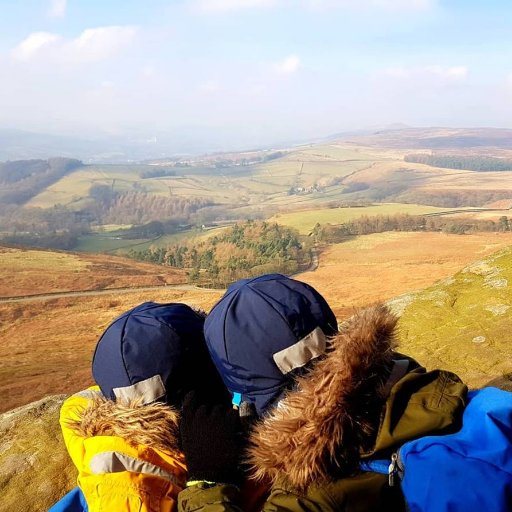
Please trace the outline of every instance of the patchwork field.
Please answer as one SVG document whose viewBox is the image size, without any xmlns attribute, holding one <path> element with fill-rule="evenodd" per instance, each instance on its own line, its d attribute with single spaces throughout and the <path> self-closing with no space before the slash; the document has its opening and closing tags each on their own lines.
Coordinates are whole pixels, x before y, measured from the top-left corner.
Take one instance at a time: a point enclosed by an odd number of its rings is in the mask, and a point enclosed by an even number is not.
<svg viewBox="0 0 512 512">
<path fill-rule="evenodd" d="M 326 144 L 305 146 L 284 151 L 283 156 L 266 162 L 234 165 L 217 168 L 211 166 L 174 167 L 175 176 L 170 176 L 140 179 L 141 171 L 155 170 L 155 166 L 131 165 L 92 165 L 80 168 L 51 185 L 28 202 L 27 206 L 47 208 L 57 204 L 64 205 L 72 209 L 80 209 L 90 201 L 89 194 L 90 188 L 95 185 L 106 185 L 116 192 L 135 190 L 163 196 L 173 195 L 183 197 L 206 197 L 218 204 L 241 206 L 249 204 L 259 206 L 263 203 L 272 204 L 286 198 L 286 208 L 293 208 L 296 203 L 300 204 L 305 201 L 315 205 L 319 197 L 313 194 L 303 195 L 289 195 L 290 188 L 306 188 L 316 185 L 337 196 L 342 188 L 333 189 L 339 180 L 355 172 L 367 168 L 380 159 L 386 159 L 377 152 L 369 153 L 345 144 Z"/>
</svg>

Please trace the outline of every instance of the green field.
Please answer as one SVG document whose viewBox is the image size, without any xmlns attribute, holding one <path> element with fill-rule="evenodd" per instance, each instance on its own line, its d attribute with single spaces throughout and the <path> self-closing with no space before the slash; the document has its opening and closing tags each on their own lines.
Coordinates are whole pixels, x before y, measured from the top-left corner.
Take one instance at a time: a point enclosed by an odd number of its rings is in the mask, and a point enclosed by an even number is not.
<svg viewBox="0 0 512 512">
<path fill-rule="evenodd" d="M 317 223 L 322 224 L 339 224 L 350 221 L 363 216 L 391 215 L 400 213 L 414 215 L 420 215 L 432 213 L 448 212 L 449 213 L 451 209 L 420 205 L 393 203 L 386 203 L 363 207 L 347 207 L 309 210 L 286 213 L 279 213 L 269 219 L 283 225 L 297 229 L 302 234 L 308 234 Z"/>
<path fill-rule="evenodd" d="M 119 255 L 126 255 L 132 250 L 144 250 L 153 247 L 167 247 L 185 240 L 189 240 L 202 241 L 220 233 L 227 228 L 223 226 L 205 230 L 191 229 L 182 231 L 178 233 L 166 235 L 153 239 L 122 239 L 116 236 L 115 232 L 111 232 L 107 234 L 99 232 L 88 235 L 81 236 L 78 244 L 75 250 L 81 252 L 91 252 L 98 253 L 107 252 Z"/>
<path fill-rule="evenodd" d="M 77 245 L 73 250 L 80 252 L 91 252 L 98 253 L 102 252 L 119 253 L 124 252 L 120 249 L 126 249 L 126 252 L 133 248 L 142 247 L 151 242 L 148 239 L 134 240 L 121 239 L 113 236 L 108 236 L 97 232 L 96 234 L 84 235 L 80 237 Z"/>
</svg>

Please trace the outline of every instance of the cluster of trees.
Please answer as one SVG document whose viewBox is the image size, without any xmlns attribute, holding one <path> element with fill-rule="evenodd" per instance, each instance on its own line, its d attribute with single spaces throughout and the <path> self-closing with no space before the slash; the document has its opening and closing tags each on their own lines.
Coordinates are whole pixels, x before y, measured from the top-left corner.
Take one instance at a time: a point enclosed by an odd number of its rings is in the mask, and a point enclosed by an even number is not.
<svg viewBox="0 0 512 512">
<path fill-rule="evenodd" d="M 19 207 L 9 205 L 3 209 L 0 215 L 0 230 L 5 233 L 0 240 L 5 243 L 68 250 L 73 249 L 78 241 L 78 237 L 90 231 L 90 219 L 84 213 L 71 211 L 65 207 L 57 206 L 48 209 Z"/>
<path fill-rule="evenodd" d="M 141 224 L 169 219 L 182 223 L 187 222 L 191 214 L 202 208 L 213 205 L 213 201 L 203 198 L 187 198 L 175 196 L 159 196 L 139 191 L 115 192 L 111 187 L 104 185 L 97 185 L 91 188 L 90 196 L 95 200 L 91 210 L 97 223 L 132 224 Z"/>
<path fill-rule="evenodd" d="M 164 168 L 154 168 L 156 169 L 152 169 L 140 172 L 139 175 L 142 179 L 155 178 L 160 177 L 164 177 L 175 176 L 176 172 L 172 170 L 168 170 Z"/>
<path fill-rule="evenodd" d="M 73 231 L 64 231 L 62 232 L 34 233 L 14 233 L 4 236 L 1 240 L 1 242 L 7 244 L 42 248 L 47 249 L 72 250 L 75 248 L 78 242 L 78 237 L 80 233 Z"/>
<path fill-rule="evenodd" d="M 234 165 L 240 165 L 244 166 L 258 163 L 262 163 L 274 160 L 283 157 L 287 153 L 280 151 L 276 151 L 271 153 L 255 156 L 250 157 L 252 158 L 230 159 L 216 159 L 214 164 L 216 168 L 221 168 L 230 167 Z"/>
<path fill-rule="evenodd" d="M 171 219 L 163 221 L 152 221 L 145 224 L 135 225 L 128 229 L 123 229 L 116 234 L 121 238 L 129 240 L 155 238 L 169 234 L 173 234 L 193 227 L 189 224 L 182 224 L 178 219 Z"/>
<path fill-rule="evenodd" d="M 476 207 L 480 207 L 497 201 L 506 200 L 512 200 L 512 191 L 503 190 L 428 190 L 417 189 L 408 191 L 394 197 L 397 201 L 415 204 L 420 204 L 436 206 L 447 208 L 455 208 L 467 206 Z"/>
<path fill-rule="evenodd" d="M 47 160 L 28 160 L 10 161 L 0 164 L 0 229 L 6 233 L 1 240 L 6 243 L 36 246 L 47 248 L 70 249 L 76 245 L 78 235 L 89 230 L 89 221 L 86 216 L 70 211 L 66 207 L 56 206 L 48 209 L 29 207 L 24 207 L 23 204 L 72 171 L 84 165 L 80 160 L 65 158 L 51 158 Z"/>
<path fill-rule="evenodd" d="M 437 167 L 452 169 L 468 170 L 482 172 L 507 171 L 512 171 L 512 160 L 510 159 L 482 156 L 439 154 L 409 154 L 404 157 L 404 161 L 424 164 Z"/>
<path fill-rule="evenodd" d="M 309 265 L 311 258 L 310 251 L 304 248 L 294 230 L 272 223 L 257 221 L 249 221 L 235 225 L 222 234 L 199 243 L 190 242 L 171 246 L 166 248 L 152 248 L 141 251 L 133 251 L 129 254 L 134 258 L 177 267 L 189 269 L 189 281 L 210 286 L 226 286 L 239 279 L 270 272 L 293 273 Z"/>
<path fill-rule="evenodd" d="M 497 232 L 512 231 L 512 219 L 502 215 L 498 221 L 477 219 L 454 218 L 441 216 L 415 216 L 407 214 L 397 214 L 394 215 L 364 216 L 346 223 L 337 225 L 323 225 L 317 224 L 314 228 L 312 234 L 317 241 L 328 243 L 339 243 L 353 236 L 390 231 L 422 231 L 443 232 L 457 234 L 486 231 Z"/>
<path fill-rule="evenodd" d="M 83 164 L 80 160 L 64 158 L 51 158 L 47 160 L 32 160 L 10 161 L 0 164 L 0 204 L 12 204 L 21 205 L 76 168 L 83 166 Z"/>
</svg>

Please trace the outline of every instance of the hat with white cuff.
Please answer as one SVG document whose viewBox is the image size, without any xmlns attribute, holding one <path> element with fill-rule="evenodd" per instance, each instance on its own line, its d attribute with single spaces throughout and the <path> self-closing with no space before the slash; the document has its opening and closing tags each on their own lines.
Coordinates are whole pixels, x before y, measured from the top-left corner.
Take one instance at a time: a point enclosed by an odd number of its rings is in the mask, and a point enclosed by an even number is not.
<svg viewBox="0 0 512 512">
<path fill-rule="evenodd" d="M 279 274 L 268 274 L 252 279 L 241 280 L 230 286 L 224 296 L 214 307 L 205 321 L 205 338 L 213 360 L 228 389 L 233 395 L 235 403 L 248 402 L 254 404 L 258 415 L 276 401 L 286 388 L 293 384 L 295 376 L 311 362 L 325 353 L 328 337 L 337 333 L 337 322 L 334 314 L 323 297 L 312 287 L 304 283 Z"/>
<path fill-rule="evenodd" d="M 185 393 L 192 385 L 191 376 L 209 357 L 205 345 L 203 333 L 204 316 L 186 305 L 177 303 L 165 304 L 146 302 L 122 314 L 110 324 L 99 339 L 93 358 L 92 367 L 93 376 L 105 397 L 114 400 L 130 401 L 137 400 L 143 405 L 159 400 L 174 404 L 179 403 Z"/>
</svg>

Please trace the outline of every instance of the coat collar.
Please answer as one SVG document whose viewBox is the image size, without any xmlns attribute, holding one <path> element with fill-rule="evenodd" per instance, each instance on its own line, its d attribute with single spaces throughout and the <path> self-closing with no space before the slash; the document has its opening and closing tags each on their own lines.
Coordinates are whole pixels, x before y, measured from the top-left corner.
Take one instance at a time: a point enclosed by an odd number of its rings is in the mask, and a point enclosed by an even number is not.
<svg viewBox="0 0 512 512">
<path fill-rule="evenodd" d="M 132 446 L 142 445 L 166 452 L 179 458 L 181 457 L 178 447 L 178 426 L 179 416 L 177 411 L 165 403 L 156 402 L 145 405 L 136 400 L 127 402 L 110 400 L 96 394 L 79 413 L 77 421 L 68 422 L 68 426 L 82 437 L 87 438 L 98 436 L 113 436 L 121 438 Z"/>
<path fill-rule="evenodd" d="M 340 333 L 330 341 L 326 355 L 316 363 L 310 372 L 297 378 L 296 387 L 293 391 L 288 392 L 275 408 L 257 424 L 251 434 L 248 460 L 253 469 L 255 478 L 275 480 L 284 475 L 288 483 L 297 488 L 304 488 L 312 482 L 321 482 L 334 475 L 347 475 L 357 470 L 361 453 L 368 452 L 374 445 L 383 405 L 389 393 L 389 379 L 393 377 L 393 360 L 396 356 L 395 328 L 397 319 L 385 306 L 378 305 L 358 312 L 342 326 Z"/>
</svg>

